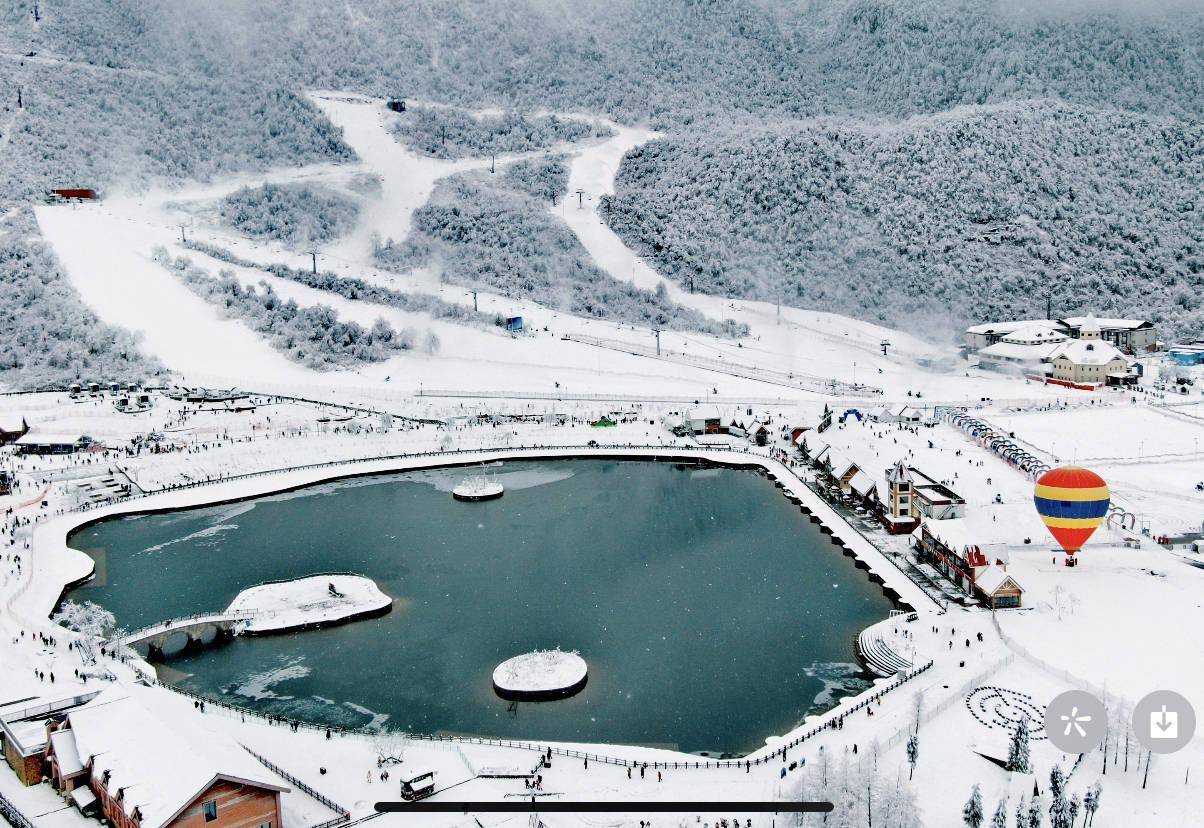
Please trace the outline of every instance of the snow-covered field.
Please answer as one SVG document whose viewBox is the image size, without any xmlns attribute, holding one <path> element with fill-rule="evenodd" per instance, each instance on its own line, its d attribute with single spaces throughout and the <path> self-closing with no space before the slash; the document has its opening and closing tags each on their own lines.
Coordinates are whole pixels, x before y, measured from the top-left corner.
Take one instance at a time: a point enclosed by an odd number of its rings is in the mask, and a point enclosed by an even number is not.
<svg viewBox="0 0 1204 828">
<path fill-rule="evenodd" d="M 797 422 L 817 423 L 824 409 L 868 411 L 885 403 L 967 406 L 1049 461 L 1084 463 L 1099 471 L 1148 536 L 1198 530 L 1204 517 L 1203 403 L 1167 405 L 1156 395 L 1069 391 L 972 369 L 949 348 L 847 317 L 685 292 L 640 261 L 596 215 L 624 152 L 653 137 L 650 131 L 614 124 L 607 140 L 559 148 L 570 156 L 569 191 L 584 190 L 583 205 L 563 197 L 554 209 L 601 269 L 719 319 L 730 317 L 751 329 L 741 341 L 665 331 L 663 347 L 707 359 L 876 385 L 878 398 L 847 400 L 560 338 L 571 333 L 648 346 L 655 343 L 652 331 L 573 316 L 482 291 L 477 298 L 481 311 L 525 317 L 529 332 L 517 337 L 321 292 L 247 267 L 230 266 L 179 245 L 181 231 L 259 264 L 306 265 L 302 250 L 242 238 L 180 207 L 205 203 L 250 183 L 314 181 L 345 187 L 354 175 L 377 176 L 381 192 L 365 194 L 358 227 L 319 250 L 320 265 L 343 275 L 472 307 L 472 296 L 425 271 L 390 274 L 371 261 L 373 237 L 404 239 L 412 216 L 443 176 L 488 165 L 488 159 L 442 161 L 415 156 L 392 139 L 381 100 L 318 91 L 310 97 L 344 132 L 361 160 L 114 195 L 96 204 L 37 207 L 38 223 L 82 296 L 103 320 L 142 333 L 141 347 L 161 359 L 182 383 L 251 389 L 253 411 L 187 404 L 156 395 L 148 413 L 119 414 L 108 396 L 72 401 L 64 394 L 0 395 L 0 421 L 26 420 L 33 431 L 89 434 L 108 449 L 63 457 L 30 459 L 0 449 L 0 467 L 15 476 L 16 490 L 1 498 L 0 643 L 7 671 L 1 702 L 50 692 L 36 672 L 56 672 L 55 692 L 71 692 L 80 655 L 48 617 L 64 584 L 89 575 L 91 560 L 63 545 L 65 531 L 84 520 L 141 507 L 172 508 L 269 492 L 352 473 L 488 461 L 531 447 L 570 446 L 579 454 L 590 440 L 699 453 L 695 442 L 669 434 L 660 419 L 695 402 L 720 404 L 725 415 L 771 421 L 774 439 L 766 449 L 728 440 L 774 474 L 919 613 L 893 635 L 933 665 L 893 690 L 884 678 L 864 694 L 767 741 L 750 767 L 682 768 L 700 758 L 639 746 L 554 746 L 629 762 L 670 763 L 628 776 L 627 767 L 558 754 L 544 774 L 543 791 L 565 800 L 729 800 L 829 795 L 846 804 L 863 789 L 915 798 L 926 825 L 955 825 L 971 785 L 981 782 L 989 814 L 1005 795 L 1009 811 L 1037 785 L 1046 793 L 1050 766 L 1075 767 L 1070 789 L 1081 795 L 1097 780 L 1105 786 L 1098 826 L 1193 825 L 1202 791 L 1200 738 L 1182 753 L 1155 759 L 1146 784 L 1136 747 L 1104 771 L 1099 753 L 1077 760 L 1035 740 L 1036 775 L 1009 773 L 985 757 L 1007 756 L 1007 734 L 974 714 L 1038 710 L 1060 690 L 1088 686 L 1131 704 L 1150 689 L 1176 688 L 1204 711 L 1203 572 L 1144 537 L 1138 549 L 1120 545 L 1131 534 L 1103 526 L 1085 548 L 1076 570 L 1051 562 L 1051 542 L 1032 505 L 1032 481 L 946 423 L 899 428 L 849 417 L 821 437 L 876 478 L 899 459 L 956 489 L 966 500 L 965 523 L 981 547 L 1010 557 L 1009 573 L 1024 586 L 1024 609 L 996 613 L 936 604 L 895 565 L 907 557 L 907 540 L 844 517 L 805 488 L 779 429 Z M 301 305 L 327 304 L 346 319 L 433 330 L 443 344 L 436 353 L 409 351 L 373 366 L 322 373 L 291 362 L 240 322 L 224 320 L 153 259 L 158 245 L 212 270 L 230 268 L 245 285 L 264 281 Z M 201 716 L 363 818 L 397 790 L 374 774 L 384 735 L 342 735 L 280 726 L 212 704 L 203 713 L 182 696 L 157 688 L 145 694 L 178 716 Z M 405 739 L 403 767 L 432 766 L 445 800 L 497 800 L 528 795 L 518 780 L 480 778 L 481 768 L 534 768 L 537 749 Z M 325 576 L 244 598 L 257 609 L 326 611 L 331 581 L 359 607 L 388 597 Z M 38 828 L 80 823 L 46 787 L 18 790 L 11 775 L 0 769 L 0 791 L 34 814 Z M 546 825 L 635 825 L 647 816 L 633 812 L 608 821 L 546 816 Z M 149 497 L 112 506 L 95 502 L 112 480 Z M 285 828 L 305 828 L 320 819 L 301 805 L 286 807 Z M 910 779 L 905 745 L 919 718 L 920 758 Z M 587 424 L 603 414 L 627 414 L 615 429 L 593 430 Z M 364 407 L 359 411 L 270 397 L 278 394 Z M 481 814 L 476 825 L 518 825 L 515 818 Z M 117 662 L 106 665 L 120 683 L 134 674 Z M 459 814 L 423 824 L 472 825 Z M 794 744 L 805 732 L 839 719 L 840 724 Z M 32 644 L 36 632 L 58 637 L 58 644 Z"/>
</svg>

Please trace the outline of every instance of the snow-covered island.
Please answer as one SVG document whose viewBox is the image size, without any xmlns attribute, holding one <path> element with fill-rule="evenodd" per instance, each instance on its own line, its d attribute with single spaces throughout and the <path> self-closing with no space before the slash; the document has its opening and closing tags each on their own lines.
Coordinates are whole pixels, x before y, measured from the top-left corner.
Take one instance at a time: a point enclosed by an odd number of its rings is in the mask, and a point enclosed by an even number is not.
<svg viewBox="0 0 1204 828">
<path fill-rule="evenodd" d="M 298 629 L 327 626 L 352 620 L 384 614 L 391 608 L 392 600 L 369 578 L 356 575 L 317 575 L 293 580 L 257 585 L 241 591 L 227 608 L 227 614 L 251 616 L 243 631 L 247 634 L 266 634 Z"/>
<path fill-rule="evenodd" d="M 493 673 L 493 685 L 498 695 L 505 699 L 530 701 L 566 698 L 579 692 L 587 683 L 588 667 L 584 659 L 576 652 L 567 652 L 557 649 L 530 652 L 508 659 L 497 666 Z"/>
<path fill-rule="evenodd" d="M 480 501 L 500 498 L 504 492 L 502 484 L 484 475 L 467 478 L 456 486 L 452 492 L 454 498 L 463 501 Z"/>
</svg>

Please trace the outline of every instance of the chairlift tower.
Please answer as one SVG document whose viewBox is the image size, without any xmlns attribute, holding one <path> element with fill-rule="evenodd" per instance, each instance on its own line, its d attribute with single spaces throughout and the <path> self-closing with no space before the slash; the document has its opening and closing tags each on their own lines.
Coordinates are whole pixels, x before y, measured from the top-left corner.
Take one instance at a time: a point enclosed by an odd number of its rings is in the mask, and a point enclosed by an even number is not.
<svg viewBox="0 0 1204 828">
<path fill-rule="evenodd" d="M 312 273 L 316 275 L 317 274 L 316 259 L 317 251 L 305 251 L 305 254 L 311 256 L 312 268 Z"/>
<path fill-rule="evenodd" d="M 892 343 L 886 339 L 882 339 L 880 343 L 881 352 L 884 357 L 888 356 L 888 349 Z"/>
<path fill-rule="evenodd" d="M 579 199 L 579 209 L 583 209 L 583 197 L 584 191 L 581 189 L 577 189 L 576 193 Z"/>
<path fill-rule="evenodd" d="M 661 356 L 661 329 L 652 329 L 656 339 L 656 350 L 657 356 Z"/>
</svg>

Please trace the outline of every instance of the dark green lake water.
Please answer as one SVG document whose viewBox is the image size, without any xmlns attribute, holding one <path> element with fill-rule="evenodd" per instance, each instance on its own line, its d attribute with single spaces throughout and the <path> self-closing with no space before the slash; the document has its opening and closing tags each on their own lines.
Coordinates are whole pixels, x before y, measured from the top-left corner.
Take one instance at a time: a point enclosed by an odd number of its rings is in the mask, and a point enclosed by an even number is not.
<svg viewBox="0 0 1204 828">
<path fill-rule="evenodd" d="M 327 629 L 267 637 L 241 637 L 225 646 L 170 660 L 160 675 L 182 686 L 270 712 L 350 727 L 382 721 L 395 728 L 572 741 L 658 744 L 693 751 L 745 753 L 866 683 L 854 657 L 853 638 L 863 627 L 887 615 L 892 603 L 768 481 L 752 471 L 682 469 L 668 463 L 583 461 L 505 463 L 492 471 L 507 487 L 503 499 L 481 503 L 457 503 L 448 493 L 465 471 L 420 472 L 345 481 L 237 504 L 108 521 L 79 532 L 70 543 L 98 559 L 97 578 L 68 597 L 104 604 L 128 628 L 194 612 L 223 609 L 240 589 L 258 582 L 347 570 L 370 576 L 396 602 L 390 615 Z M 504 659 L 529 650 L 558 647 L 579 651 L 591 667 L 587 689 L 572 699 L 512 707 L 492 693 L 491 672 Z"/>
</svg>

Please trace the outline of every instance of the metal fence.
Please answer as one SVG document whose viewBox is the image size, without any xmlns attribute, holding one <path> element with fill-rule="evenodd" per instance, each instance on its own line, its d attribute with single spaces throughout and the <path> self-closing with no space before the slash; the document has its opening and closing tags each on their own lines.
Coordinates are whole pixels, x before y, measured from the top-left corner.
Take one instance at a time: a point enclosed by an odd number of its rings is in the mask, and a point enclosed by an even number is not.
<svg viewBox="0 0 1204 828">
<path fill-rule="evenodd" d="M 681 770 L 739 768 L 767 764 L 777 757 L 784 757 L 786 750 L 796 747 L 835 725 L 853 713 L 868 706 L 879 698 L 929 670 L 934 665 L 932 660 L 918 668 L 898 675 L 888 683 L 867 694 L 855 704 L 843 710 L 832 711 L 825 720 L 787 742 L 775 746 L 769 753 L 737 759 L 714 759 L 643 761 L 529 741 L 457 735 L 404 733 L 404 738 L 433 743 L 448 743 L 510 748 L 580 759 L 584 762 L 593 762 L 624 767 L 638 767 L 642 765 L 652 769 Z M 379 731 L 362 728 L 337 728 L 261 712 L 215 699 L 146 677 L 147 682 L 214 707 L 272 723 L 335 735 L 378 736 Z M 291 781 L 290 777 L 244 746 L 251 753 L 264 764 Z M 332 803 L 328 805 L 337 811 L 340 807 Z M 327 804 L 315 791 L 315 797 Z"/>
<path fill-rule="evenodd" d="M 9 800 L 2 794 L 0 794 L 0 816 L 15 828 L 34 828 L 33 823 Z"/>
<path fill-rule="evenodd" d="M 335 819 L 328 820 L 310 827 L 312 828 L 332 828 L 332 826 L 340 825 L 350 820 L 350 811 L 327 797 L 259 754 L 243 745 L 243 749 L 263 765 L 284 779 L 297 788 L 339 815 Z"/>
</svg>

